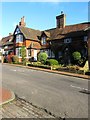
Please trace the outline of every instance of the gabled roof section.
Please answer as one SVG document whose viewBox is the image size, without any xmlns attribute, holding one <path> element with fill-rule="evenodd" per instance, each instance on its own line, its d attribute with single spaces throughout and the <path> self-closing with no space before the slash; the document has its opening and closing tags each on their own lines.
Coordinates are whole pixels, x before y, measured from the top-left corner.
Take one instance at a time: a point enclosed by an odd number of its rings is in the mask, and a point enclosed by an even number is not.
<svg viewBox="0 0 90 120">
<path fill-rule="evenodd" d="M 44 31 L 42 31 L 41 33 L 41 37 L 44 33 L 49 39 L 50 37 L 50 32 Z"/>
<path fill-rule="evenodd" d="M 85 34 L 85 31 L 84 30 L 90 26 L 90 22 L 85 22 L 87 23 L 82 23 L 78 24 L 65 26 L 65 28 L 59 29 L 61 28 L 56 28 L 47 30 L 45 31 L 50 33 L 50 39 L 47 40 L 50 40 L 61 39 L 69 37 L 72 37 L 81 36 Z"/>
<path fill-rule="evenodd" d="M 18 26 L 18 27 L 23 35 L 24 35 L 25 39 L 35 40 L 39 40 L 38 37 L 39 36 L 41 35 L 41 31 L 32 29 L 30 28 L 25 27 L 21 26 Z"/>
</svg>

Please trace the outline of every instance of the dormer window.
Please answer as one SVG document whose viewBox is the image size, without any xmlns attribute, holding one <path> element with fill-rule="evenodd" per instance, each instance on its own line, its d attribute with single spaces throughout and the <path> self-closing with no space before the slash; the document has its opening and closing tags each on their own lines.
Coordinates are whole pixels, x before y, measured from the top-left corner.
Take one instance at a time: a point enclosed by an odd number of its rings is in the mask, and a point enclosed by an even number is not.
<svg viewBox="0 0 90 120">
<path fill-rule="evenodd" d="M 71 38 L 66 38 L 65 40 L 64 38 L 64 43 L 71 43 Z"/>
<path fill-rule="evenodd" d="M 19 34 L 17 35 L 16 36 L 16 43 L 24 42 L 23 41 L 23 35 Z"/>
<path fill-rule="evenodd" d="M 46 37 L 44 37 L 46 36 L 42 37 L 41 42 L 42 45 L 46 45 Z"/>
<path fill-rule="evenodd" d="M 84 36 L 84 42 L 87 42 L 88 38 L 87 36 Z"/>
<path fill-rule="evenodd" d="M 13 39 L 9 39 L 9 42 L 13 41 L 11 40 Z"/>
</svg>

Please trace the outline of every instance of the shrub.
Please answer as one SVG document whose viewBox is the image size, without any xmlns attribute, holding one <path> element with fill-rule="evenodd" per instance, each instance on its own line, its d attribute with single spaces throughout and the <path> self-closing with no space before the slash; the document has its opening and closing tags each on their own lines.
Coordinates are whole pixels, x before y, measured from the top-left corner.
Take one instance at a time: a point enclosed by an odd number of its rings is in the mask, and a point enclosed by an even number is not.
<svg viewBox="0 0 90 120">
<path fill-rule="evenodd" d="M 20 50 L 22 59 L 22 63 L 25 64 L 25 63 L 26 59 L 25 61 L 26 57 L 25 59 L 26 55 L 26 50 L 25 46 L 22 46 Z"/>
<path fill-rule="evenodd" d="M 28 59 L 23 59 L 23 60 L 22 64 L 26 66 L 28 61 L 26 60 Z"/>
<path fill-rule="evenodd" d="M 45 52 L 41 52 L 43 53 L 39 53 L 38 56 L 38 61 L 44 64 L 45 64 L 48 57 L 47 53 Z"/>
<path fill-rule="evenodd" d="M 8 63 L 8 59 L 7 56 L 5 56 L 3 61 L 4 63 Z"/>
<path fill-rule="evenodd" d="M 58 65 L 59 64 L 57 60 L 53 59 L 50 59 L 46 61 L 46 64 L 51 66 L 54 65 Z"/>
<path fill-rule="evenodd" d="M 46 65 L 42 65 L 34 64 L 29 63 L 28 66 L 35 67 L 43 68 L 47 69 L 51 69 L 51 67 Z"/>
<path fill-rule="evenodd" d="M 12 57 L 12 62 L 15 63 L 19 63 L 19 58 L 15 55 L 13 56 Z"/>
<path fill-rule="evenodd" d="M 81 59 L 81 55 L 80 52 L 77 51 L 72 54 L 72 55 L 75 61 L 79 61 Z"/>
</svg>

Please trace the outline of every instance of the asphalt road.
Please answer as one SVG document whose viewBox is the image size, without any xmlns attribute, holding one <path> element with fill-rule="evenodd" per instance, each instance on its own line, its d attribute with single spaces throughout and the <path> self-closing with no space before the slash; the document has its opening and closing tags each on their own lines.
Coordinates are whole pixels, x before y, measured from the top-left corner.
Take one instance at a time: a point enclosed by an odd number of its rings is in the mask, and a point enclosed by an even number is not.
<svg viewBox="0 0 90 120">
<path fill-rule="evenodd" d="M 2 65 L 2 82 L 3 86 L 12 90 L 20 97 L 30 102 L 39 107 L 45 108 L 46 109 L 54 114 L 59 117 L 64 117 L 69 118 L 67 117 L 74 118 L 87 118 L 88 116 L 88 94 L 82 93 L 83 88 L 86 89 L 88 88 L 88 80 L 80 78 L 78 78 L 62 75 L 40 71 L 23 68 L 7 65 Z"/>
</svg>

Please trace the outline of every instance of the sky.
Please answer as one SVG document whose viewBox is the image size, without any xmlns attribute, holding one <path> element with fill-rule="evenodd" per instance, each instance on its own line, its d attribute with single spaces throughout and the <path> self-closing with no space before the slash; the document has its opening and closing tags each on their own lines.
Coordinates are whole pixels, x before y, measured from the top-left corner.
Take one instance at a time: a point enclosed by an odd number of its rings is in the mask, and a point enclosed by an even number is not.
<svg viewBox="0 0 90 120">
<path fill-rule="evenodd" d="M 56 16 L 61 14 L 61 12 L 62 10 L 65 15 L 66 13 L 66 25 L 76 24 L 89 21 L 88 20 L 88 2 L 2 2 L 2 5 L 0 2 L 0 5 L 2 9 L 2 16 L 0 16 L 2 23 L 1 21 L 1 26 L 2 28 L 0 32 L 0 36 L 5 37 L 6 35 L 7 37 L 9 33 L 13 33 L 17 24 L 20 22 L 21 18 L 21 17 L 25 16 L 25 20 L 26 24 L 27 27 L 40 30 L 44 30 L 57 27 L 56 26 Z"/>
</svg>

